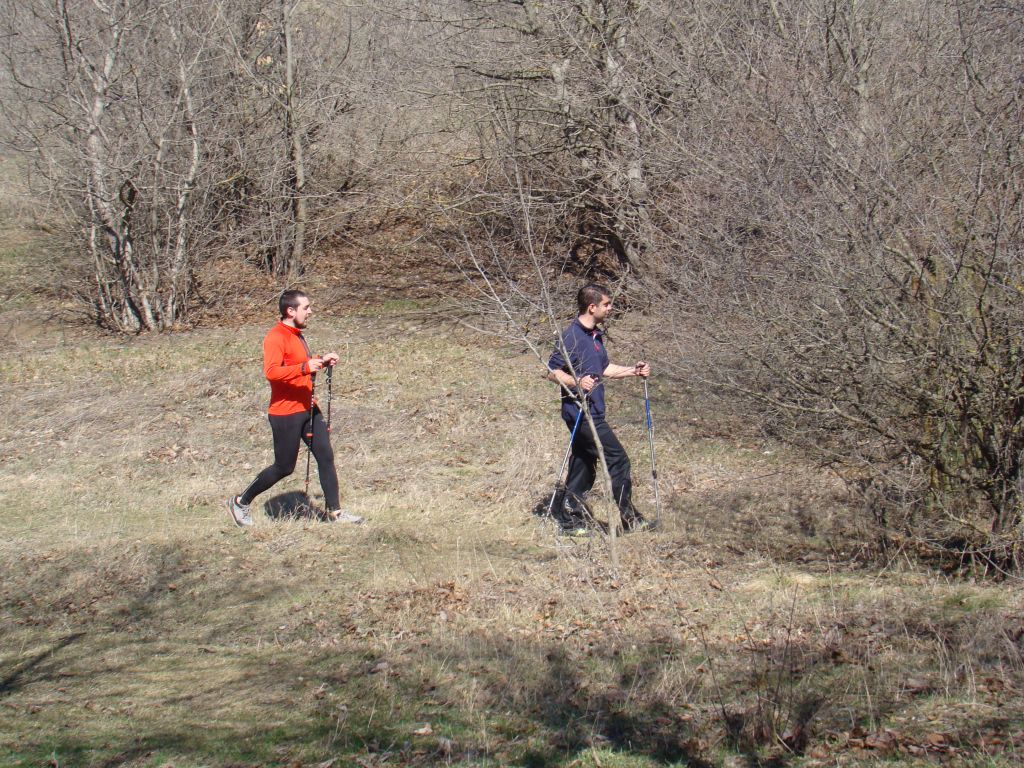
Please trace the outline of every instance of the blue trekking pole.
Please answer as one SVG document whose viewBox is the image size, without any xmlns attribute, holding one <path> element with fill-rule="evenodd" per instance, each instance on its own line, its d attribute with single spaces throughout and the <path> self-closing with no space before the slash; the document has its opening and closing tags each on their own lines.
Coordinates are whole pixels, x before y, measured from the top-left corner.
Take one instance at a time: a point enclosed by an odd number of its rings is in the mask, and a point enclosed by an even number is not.
<svg viewBox="0 0 1024 768">
<path fill-rule="evenodd" d="M 570 440 L 558 474 L 556 478 L 555 486 L 547 510 L 549 517 L 553 514 L 554 503 L 561 485 L 561 479 L 568 463 L 576 433 L 582 418 L 583 410 L 586 406 L 586 395 L 584 395 L 575 423 L 571 432 Z"/>
<path fill-rule="evenodd" d="M 661 508 L 658 487 L 656 464 L 654 440 L 654 432 L 648 388 L 648 382 L 647 377 L 644 377 L 644 392 L 646 419 L 646 424 L 648 432 L 651 458 L 652 472 L 656 510 L 656 522 L 660 521 Z"/>
</svg>

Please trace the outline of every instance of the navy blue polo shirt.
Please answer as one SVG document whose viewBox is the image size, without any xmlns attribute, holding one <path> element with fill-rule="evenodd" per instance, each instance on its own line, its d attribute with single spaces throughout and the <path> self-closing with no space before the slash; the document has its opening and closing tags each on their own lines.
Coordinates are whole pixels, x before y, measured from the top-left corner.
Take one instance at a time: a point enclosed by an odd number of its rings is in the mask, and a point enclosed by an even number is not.
<svg viewBox="0 0 1024 768">
<path fill-rule="evenodd" d="M 583 326 L 577 317 L 563 332 L 561 336 L 573 367 L 579 379 L 589 375 L 601 377 L 610 362 L 604 346 L 604 333 L 600 328 L 588 329 Z M 588 396 L 589 410 L 594 417 L 604 417 L 605 411 L 604 386 L 602 381 L 592 389 Z M 568 393 L 562 390 L 562 417 L 570 422 L 574 422 L 577 414 L 577 406 Z M 548 362 L 548 369 L 570 372 L 560 346 L 556 347 Z"/>
</svg>

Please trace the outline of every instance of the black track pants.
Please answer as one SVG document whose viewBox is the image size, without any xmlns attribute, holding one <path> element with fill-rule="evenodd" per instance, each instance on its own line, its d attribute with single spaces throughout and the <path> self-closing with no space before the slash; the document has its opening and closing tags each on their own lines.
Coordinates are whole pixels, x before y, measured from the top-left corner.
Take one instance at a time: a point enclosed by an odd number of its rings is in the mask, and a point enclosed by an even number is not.
<svg viewBox="0 0 1024 768">
<path fill-rule="evenodd" d="M 307 436 L 310 430 L 310 415 L 308 411 L 284 416 L 268 415 L 273 435 L 274 463 L 262 470 L 240 497 L 241 504 L 249 504 L 257 496 L 294 471 L 298 458 L 301 441 L 310 446 L 310 440 Z M 318 406 L 314 405 L 312 425 L 312 454 L 316 460 L 320 482 L 327 508 L 332 511 L 340 508 L 338 479 L 334 463 L 334 456 L 325 422 Z"/>
<path fill-rule="evenodd" d="M 594 418 L 595 426 L 604 452 L 612 482 L 613 494 L 620 511 L 626 518 L 635 514 L 631 498 L 632 491 L 631 466 L 628 455 L 611 428 L 603 418 Z M 598 451 L 593 439 L 589 425 L 584 418 L 580 423 L 572 444 L 572 452 L 566 482 L 566 488 L 570 501 L 575 497 L 581 499 L 592 487 L 595 481 L 597 464 L 599 460 Z M 567 422 L 570 430 L 574 424 Z"/>
</svg>

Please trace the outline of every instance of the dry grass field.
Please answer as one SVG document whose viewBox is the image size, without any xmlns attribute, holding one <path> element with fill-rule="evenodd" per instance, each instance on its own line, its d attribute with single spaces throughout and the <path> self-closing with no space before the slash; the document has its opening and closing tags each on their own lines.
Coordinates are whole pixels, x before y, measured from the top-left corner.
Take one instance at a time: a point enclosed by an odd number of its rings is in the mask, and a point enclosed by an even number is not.
<svg viewBox="0 0 1024 768">
<path fill-rule="evenodd" d="M 906 559 L 865 564 L 863 526 L 841 486 L 785 448 L 729 428 L 673 381 L 652 380 L 663 510 L 660 531 L 619 538 L 619 568 L 612 569 L 606 536 L 567 541 L 529 510 L 551 487 L 566 441 L 552 386 L 540 380 L 537 362 L 518 348 L 462 329 L 433 309 L 390 304 L 348 315 L 323 306 L 307 332 L 316 349 L 335 348 L 343 358 L 333 387 L 333 437 L 346 507 L 368 519 L 358 527 L 257 516 L 253 530 L 236 529 L 221 505 L 271 459 L 258 345 L 273 316 L 175 335 L 124 339 L 60 327 L 33 310 L 33 293 L 7 291 L 0 393 L 0 766 L 196 768 L 203 766 L 629 766 L 1019 765 L 1024 754 L 1024 601 L 1018 579 L 997 583 L 954 580 Z M 610 397 L 612 420 L 633 457 L 639 502 L 649 512 L 652 504 L 642 400 L 636 382 L 620 382 Z M 28 247 L 7 229 L 0 250 L 5 281 L 24 275 Z M 624 354 L 647 333 L 643 318 L 627 317 L 616 330 L 615 348 Z M 269 495 L 302 489 L 304 462 Z"/>
</svg>

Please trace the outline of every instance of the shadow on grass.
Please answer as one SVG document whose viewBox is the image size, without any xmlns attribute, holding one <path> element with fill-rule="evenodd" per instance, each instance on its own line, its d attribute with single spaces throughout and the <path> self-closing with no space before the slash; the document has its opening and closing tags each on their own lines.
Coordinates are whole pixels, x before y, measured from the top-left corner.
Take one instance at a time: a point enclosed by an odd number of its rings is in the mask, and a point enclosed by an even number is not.
<svg viewBox="0 0 1024 768">
<path fill-rule="evenodd" d="M 301 491 L 291 491 L 274 496 L 265 502 L 263 506 L 264 511 L 268 518 L 274 520 L 286 520 L 307 519 L 322 520 L 325 513 L 315 505 L 312 499 L 305 493 Z"/>
<path fill-rule="evenodd" d="M 174 763 L 231 766 L 314 764 L 337 758 L 340 764 L 423 766 L 446 765 L 556 768 L 587 759 L 596 749 L 648 764 L 709 767 L 706 742 L 700 740 L 711 724 L 688 718 L 684 711 L 656 693 L 667 659 L 664 644 L 637 642 L 626 647 L 613 643 L 584 654 L 555 640 L 520 639 L 499 631 L 466 638 L 431 635 L 387 652 L 372 638 L 346 633 L 333 648 L 310 652 L 301 635 L 288 637 L 271 653 L 230 645 L 207 649 L 185 640 L 186 656 L 159 660 L 163 646 L 175 636 L 175 603 L 166 599 L 170 584 L 184 591 L 196 585 L 180 562 L 165 560 L 167 569 L 156 572 L 129 605 L 114 613 L 130 623 L 97 628 L 68 660 L 75 685 L 88 696 L 100 691 L 101 721 L 68 731 L 54 726 L 31 738 L 24 766 L 55 754 L 63 763 L 108 768 Z M 41 668 L 42 663 L 87 634 L 80 631 L 8 674 L 5 685 L 38 682 L 37 693 L 64 684 L 62 670 Z M 239 631 L 246 634 L 244 607 L 253 595 L 206 590 L 204 611 L 227 611 L 239 618 Z M 166 687 L 127 689 L 124 680 L 157 678 L 167 664 L 182 665 L 178 675 L 189 680 L 175 695 Z M 145 697 L 146 717 L 119 713 L 117 703 L 123 698 L 137 699 Z M 209 678 L 203 665 L 228 663 Z M 768 765 L 751 752 L 745 754 L 750 765 Z M 18 724 L 35 728 L 39 715 Z M 119 665 L 105 659 L 111 650 Z M 49 717 L 66 718 L 51 709 Z"/>
<path fill-rule="evenodd" d="M 257 547 L 224 538 L 225 562 L 201 559 L 173 543 L 123 552 L 87 583 L 67 562 L 34 561 L 25 585 L 34 599 L 0 605 L 10 616 L 30 609 L 14 607 L 22 602 L 49 608 L 32 608 L 32 637 L 57 637 L 71 621 L 77 630 L 3 674 L 1 690 L 16 716 L 4 730 L 25 742 L 16 765 L 43 765 L 51 754 L 66 757 L 61 764 L 95 766 L 319 764 L 509 766 L 545 768 L 592 763 L 595 750 L 614 752 L 625 764 L 706 767 L 723 743 L 749 766 L 783 766 L 796 761 L 812 730 L 833 730 L 826 710 L 839 704 L 836 715 L 855 723 L 868 715 L 882 722 L 901 705 L 884 695 L 883 669 L 867 680 L 864 668 L 849 666 L 860 682 L 875 688 L 871 705 L 843 696 L 842 666 L 873 657 L 872 635 L 844 645 L 849 662 L 829 647 L 779 631 L 768 646 L 728 643 L 689 650 L 711 658 L 680 665 L 681 644 L 642 631 L 625 637 L 615 629 L 582 643 L 577 635 L 560 639 L 540 628 L 526 635 L 498 624 L 459 629 L 453 614 L 436 625 L 433 609 L 421 605 L 419 626 L 400 626 L 395 603 L 383 599 L 376 615 L 358 610 L 373 594 L 333 590 L 314 612 L 308 602 L 282 601 L 265 608 L 268 597 L 294 591 L 294 578 L 256 558 Z M 789 731 L 792 742 L 784 753 L 770 739 Z M 437 590 L 421 589 L 399 597 L 427 601 Z M 714 692 L 703 670 L 719 665 Z M 46 702 L 38 713 L 24 713 L 36 701 Z M 82 612 L 81 605 L 102 605 L 97 613 Z M 52 693 L 66 686 L 71 690 L 65 700 Z"/>
<path fill-rule="evenodd" d="M 0 678 L 0 698 L 10 695 L 17 691 L 26 678 L 31 679 L 42 670 L 46 670 L 45 664 L 53 659 L 60 651 L 76 642 L 86 634 L 85 632 L 75 632 L 61 639 L 52 646 L 20 664 L 16 665 L 14 669 Z"/>
<path fill-rule="evenodd" d="M 698 717 L 678 705 L 683 690 L 676 684 L 666 699 L 659 691 L 677 648 L 653 638 L 606 639 L 588 649 L 539 635 L 523 638 L 499 630 L 477 631 L 466 637 L 415 631 L 408 642 L 386 645 L 341 624 L 329 629 L 330 647 L 310 645 L 315 636 L 296 624 L 266 652 L 224 637 L 228 615 L 241 638 L 260 630 L 258 618 L 245 608 L 259 600 L 259 593 L 214 589 L 192 573 L 190 560 L 169 548 L 150 552 L 155 568 L 86 632 L 76 632 L 16 668 L 3 679 L 5 694 L 37 683 L 27 701 L 67 683 L 100 704 L 99 722 L 74 722 L 84 715 L 69 702 L 11 724 L 9 732 L 31 727 L 21 766 L 56 755 L 65 764 L 114 767 L 162 765 L 260 766 L 322 763 L 413 766 L 444 765 L 556 768 L 587 761 L 595 750 L 609 751 L 642 765 L 710 767 L 708 733 L 732 730 L 731 747 L 751 766 L 784 766 L 796 757 L 758 754 L 757 711 L 727 705 L 722 723 L 712 711 Z M 222 643 L 210 648 L 187 632 L 179 635 L 181 592 L 199 589 L 202 613 L 221 616 L 204 640 Z M 730 697 L 767 687 L 761 664 L 725 681 Z M 798 660 L 805 676 L 832 663 L 824 653 L 812 657 L 790 646 L 783 655 Z M 175 666 L 185 685 L 125 682 L 155 680 Z M 117 711 L 122 699 L 132 699 L 147 711 L 143 717 Z M 68 647 L 75 651 L 61 669 L 46 662 Z M 815 712 L 792 712 L 808 729 Z M 699 680 L 683 680 L 683 688 L 697 691 Z M 180 648 L 176 656 L 165 656 L 169 644 Z M 54 725 L 37 731 L 41 716 Z M 218 665 L 208 677 L 205 664 Z"/>
<path fill-rule="evenodd" d="M 583 526 L 593 532 L 607 535 L 609 530 L 608 523 L 600 520 L 595 517 L 591 508 L 584 500 L 573 495 L 573 506 L 577 512 L 573 514 L 566 502 L 566 490 L 559 485 L 556 489 L 542 497 L 538 498 L 530 509 L 531 514 L 536 517 L 550 520 L 559 528 L 574 530 Z"/>
<path fill-rule="evenodd" d="M 692 724 L 682 719 L 679 710 L 656 698 L 640 703 L 630 703 L 630 683 L 610 682 L 594 691 L 594 681 L 586 681 L 581 674 L 581 660 L 556 645 L 546 652 L 547 672 L 536 691 L 527 692 L 527 698 L 538 702 L 533 715 L 552 735 L 551 748 L 546 756 L 539 752 L 533 753 L 526 765 L 542 767 L 560 765 L 568 755 L 574 756 L 592 749 L 603 747 L 620 753 L 644 756 L 661 764 L 693 766 L 699 768 L 711 765 L 701 756 L 696 732 Z"/>
<path fill-rule="evenodd" d="M 159 719 L 126 720 L 115 715 L 93 736 L 50 728 L 48 736 L 30 738 L 37 746 L 31 759 L 59 756 L 64 764 L 111 767 L 174 764 L 224 766 L 314 765 L 337 759 L 336 765 L 459 766 L 522 766 L 526 768 L 556 768 L 588 762 L 595 750 L 611 752 L 638 765 L 707 767 L 713 764 L 706 734 L 716 729 L 715 717 L 688 719 L 680 708 L 652 694 L 648 684 L 622 679 L 603 682 L 585 673 L 583 659 L 555 644 L 518 644 L 510 656 L 461 654 L 455 645 L 426 646 L 395 661 L 389 671 L 378 671 L 380 648 L 361 641 L 347 643 L 342 651 L 310 657 L 297 650 L 283 651 L 274 664 L 255 657 L 240 659 L 243 667 L 229 680 L 208 681 L 193 673 L 194 686 L 177 704 L 192 710 L 187 722 L 171 720 L 173 710 Z M 743 735 L 750 732 L 753 713 L 729 715 L 736 739 L 730 746 L 747 766 L 780 767 L 799 759 L 798 754 L 765 755 Z M 266 722 L 255 721 L 242 703 L 260 701 Z M 132 669 L 103 669 L 94 682 L 98 688 L 109 684 L 100 677 L 133 673 Z M 511 681 L 520 666 L 534 670 L 525 681 Z M 465 676 L 450 682 L 449 666 L 466 668 Z M 226 726 L 224 714 L 237 709 L 236 724 Z M 655 658 L 659 649 L 639 649 Z M 198 726 L 204 712 L 212 721 Z"/>
</svg>

